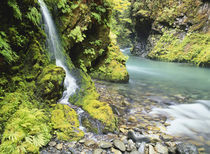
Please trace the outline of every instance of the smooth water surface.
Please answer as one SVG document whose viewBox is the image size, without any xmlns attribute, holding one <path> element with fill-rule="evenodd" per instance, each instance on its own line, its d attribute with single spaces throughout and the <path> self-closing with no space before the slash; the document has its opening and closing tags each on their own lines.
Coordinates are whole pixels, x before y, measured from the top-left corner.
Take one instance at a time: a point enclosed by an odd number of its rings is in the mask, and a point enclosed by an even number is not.
<svg viewBox="0 0 210 154">
<path fill-rule="evenodd" d="M 195 100 L 200 99 L 210 100 L 210 69 L 196 67 L 189 64 L 164 62 L 154 61 L 134 56 L 129 53 L 129 49 L 122 50 L 130 57 L 127 63 L 127 68 L 130 76 L 129 87 L 134 87 L 138 89 L 138 86 L 141 87 L 144 85 L 152 92 L 161 92 L 167 95 L 180 95 L 191 98 Z"/>
<path fill-rule="evenodd" d="M 151 100 L 156 102 L 160 107 L 154 106 L 152 110 L 149 114 L 153 116 L 167 116 L 169 125 L 167 129 L 166 133 L 176 136 L 185 136 L 193 140 L 198 140 L 202 139 L 205 144 L 210 141 L 210 73 L 210 69 L 197 67 L 190 64 L 178 63 L 174 63 L 154 61 L 147 59 L 131 55 L 129 49 L 122 50 L 125 54 L 129 56 L 127 64 L 127 69 L 129 73 L 130 77 L 129 83 L 125 84 L 108 84 L 108 85 L 121 93 L 132 101 L 138 102 L 140 103 L 146 100 Z M 206 151 L 210 151 L 209 147 L 207 145 Z"/>
</svg>

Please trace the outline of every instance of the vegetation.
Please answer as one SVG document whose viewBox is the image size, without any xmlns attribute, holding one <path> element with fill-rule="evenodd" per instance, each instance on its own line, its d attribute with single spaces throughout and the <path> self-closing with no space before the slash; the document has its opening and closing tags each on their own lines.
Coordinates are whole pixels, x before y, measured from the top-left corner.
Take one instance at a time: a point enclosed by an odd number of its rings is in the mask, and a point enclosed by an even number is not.
<svg viewBox="0 0 210 154">
<path fill-rule="evenodd" d="M 85 135 L 79 128 L 78 115 L 73 109 L 66 105 L 57 104 L 63 93 L 63 84 L 65 76 L 65 71 L 60 67 L 55 66 L 55 62 L 52 55 L 50 55 L 46 46 L 46 36 L 38 2 L 34 0 L 26 1 L 8 0 L 10 1 L 2 1 L 0 8 L 0 18 L 2 22 L 0 24 L 0 68 L 1 72 L 0 77 L 0 130 L 1 136 L 0 149 L 0 153 L 39 153 L 40 148 L 44 146 L 50 141 L 53 135 L 60 140 L 71 141 L 80 139 Z M 108 103 L 98 101 L 99 94 L 96 92 L 95 87 L 90 75 L 94 71 L 96 75 L 98 66 L 103 67 L 105 64 L 107 68 L 109 62 L 114 64 L 109 65 L 110 69 L 107 77 L 102 79 L 118 81 L 128 80 L 128 74 L 125 67 L 125 62 L 126 58 L 122 55 L 116 45 L 112 43 L 113 39 L 109 37 L 110 31 L 110 20 L 112 13 L 113 2 L 107 0 L 101 1 L 93 1 L 75 0 L 71 1 L 63 0 L 45 0 L 57 24 L 58 30 L 64 50 L 65 59 L 70 71 L 76 76 L 80 87 L 76 93 L 71 97 L 69 101 L 81 107 L 90 114 L 91 118 L 99 120 L 104 126 L 103 132 L 114 131 L 117 129 L 117 120 Z M 116 73 L 120 70 L 119 75 Z M 115 73 L 112 77 L 111 73 Z"/>
<path fill-rule="evenodd" d="M 53 127 L 55 130 L 55 134 L 56 134 L 58 139 L 63 140 L 70 141 L 74 141 L 80 139 L 84 136 L 84 132 L 79 129 L 79 122 L 78 117 L 76 112 L 67 105 L 65 105 L 57 104 L 52 112 L 51 120 Z"/>
<path fill-rule="evenodd" d="M 203 34 L 195 33 L 189 34 L 182 40 L 180 40 L 177 36 L 173 36 L 175 35 L 174 31 L 170 32 L 166 31 L 157 43 L 153 50 L 150 52 L 148 56 L 153 59 L 157 59 L 165 61 L 186 62 L 194 63 L 195 64 L 199 66 L 210 66 L 210 53 L 207 51 L 210 51 L 210 34 Z"/>
<path fill-rule="evenodd" d="M 210 39 L 208 30 L 206 30 L 207 24 L 207 17 L 205 13 L 205 8 L 199 12 L 203 2 L 199 0 L 194 1 L 190 0 L 182 0 L 179 4 L 176 0 L 164 1 L 158 0 L 154 2 L 150 0 L 143 1 L 137 0 L 131 3 L 127 0 L 45 0 L 46 3 L 56 23 L 57 30 L 60 36 L 61 43 L 64 48 L 63 53 L 66 65 L 71 73 L 77 80 L 79 87 L 74 95 L 69 98 L 69 102 L 82 108 L 87 112 L 92 119 L 97 120 L 104 126 L 103 133 L 118 130 L 118 121 L 112 110 L 108 102 L 100 102 L 94 83 L 91 78 L 100 79 L 115 82 L 128 82 L 129 76 L 125 66 L 127 58 L 120 51 L 118 44 L 122 47 L 129 47 L 132 41 L 127 40 L 133 38 L 133 30 L 139 28 L 138 24 L 148 20 L 152 30 L 148 39 L 154 39 L 154 45 L 148 56 L 153 59 L 168 61 L 190 62 L 200 66 L 210 66 L 209 42 Z M 62 68 L 55 65 L 55 60 L 48 50 L 47 43 L 47 34 L 45 34 L 42 16 L 40 12 L 39 4 L 37 0 L 2 0 L 0 7 L 0 106 L 0 153 L 39 153 L 40 148 L 48 144 L 52 137 L 56 137 L 59 140 L 71 141 L 80 139 L 84 136 L 84 132 L 79 129 L 79 122 L 77 112 L 67 105 L 58 104 L 64 90 L 63 84 L 65 76 L 65 72 Z M 97 133 L 95 127 L 91 126 L 91 122 L 86 119 L 86 123 L 89 129 Z M 189 11 L 193 5 L 193 12 Z M 176 18 L 182 19 L 182 22 Z"/>
<path fill-rule="evenodd" d="M 205 1 L 197 0 L 183 0 L 179 1 L 173 0 L 168 1 L 164 0 L 162 1 L 158 0 L 153 2 L 149 0 L 145 1 L 136 0 L 132 2 L 132 10 L 133 22 L 135 25 L 135 29 L 137 34 L 135 38 L 134 44 L 134 48 L 133 53 L 141 52 L 141 50 L 145 51 L 149 58 L 166 61 L 185 62 L 193 63 L 199 66 L 209 66 L 209 33 L 208 18 L 209 14 L 208 9 L 204 6 L 208 5 Z"/>
<path fill-rule="evenodd" d="M 13 52 L 9 44 L 8 43 L 7 39 L 6 38 L 6 34 L 4 32 L 0 32 L 0 53 L 3 58 L 4 56 L 5 61 L 8 63 L 10 63 L 17 60 L 18 57 L 15 52 Z"/>
</svg>

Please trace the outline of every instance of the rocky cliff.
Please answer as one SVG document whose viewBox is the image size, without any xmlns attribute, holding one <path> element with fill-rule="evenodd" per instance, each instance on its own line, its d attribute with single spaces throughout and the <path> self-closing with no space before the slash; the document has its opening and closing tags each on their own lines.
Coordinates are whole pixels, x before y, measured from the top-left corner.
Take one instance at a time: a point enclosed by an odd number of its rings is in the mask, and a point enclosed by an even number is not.
<svg viewBox="0 0 210 154">
<path fill-rule="evenodd" d="M 148 1 L 132 0 L 132 18 L 135 25 L 136 35 L 134 43 L 133 52 L 135 54 L 148 57 L 154 59 L 165 61 L 185 62 L 189 62 L 201 66 L 210 66 L 210 43 L 209 45 L 210 35 L 209 19 L 210 13 L 210 2 L 203 0 L 182 0 L 178 1 L 174 0 L 166 1 L 167 0 L 161 1 L 160 0 L 154 1 Z"/>
</svg>

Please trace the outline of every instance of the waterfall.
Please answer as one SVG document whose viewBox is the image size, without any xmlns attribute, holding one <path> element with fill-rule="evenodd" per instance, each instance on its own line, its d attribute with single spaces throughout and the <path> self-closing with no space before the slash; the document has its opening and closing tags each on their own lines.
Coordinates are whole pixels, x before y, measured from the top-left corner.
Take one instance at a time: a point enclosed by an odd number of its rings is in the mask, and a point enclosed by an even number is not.
<svg viewBox="0 0 210 154">
<path fill-rule="evenodd" d="M 62 104 L 69 104 L 68 100 L 70 96 L 74 93 L 78 87 L 76 83 L 76 81 L 70 73 L 68 68 L 65 62 L 65 57 L 63 52 L 63 48 L 59 39 L 58 33 L 57 33 L 55 25 L 48 9 L 44 2 L 42 0 L 38 0 L 39 4 L 40 4 L 41 10 L 43 16 L 45 27 L 45 31 L 47 35 L 47 41 L 49 50 L 53 56 L 54 56 L 56 61 L 56 65 L 61 67 L 65 70 L 66 76 L 64 82 L 65 92 L 64 90 L 62 98 L 58 101 Z"/>
</svg>

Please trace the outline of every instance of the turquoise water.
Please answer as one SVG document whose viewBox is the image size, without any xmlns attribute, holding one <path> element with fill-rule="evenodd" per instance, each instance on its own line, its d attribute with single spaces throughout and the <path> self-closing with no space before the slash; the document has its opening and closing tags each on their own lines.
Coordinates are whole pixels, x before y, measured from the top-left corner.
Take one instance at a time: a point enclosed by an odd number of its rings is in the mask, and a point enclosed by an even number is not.
<svg viewBox="0 0 210 154">
<path fill-rule="evenodd" d="M 178 63 L 174 63 L 155 61 L 131 55 L 129 49 L 124 49 L 121 51 L 129 57 L 127 64 L 127 69 L 130 76 L 129 83 L 123 84 L 111 83 L 107 83 L 107 86 L 117 91 L 121 94 L 128 98 L 129 98 L 130 102 L 137 102 L 140 104 L 146 100 L 151 100 L 157 103 L 157 106 L 152 106 L 152 110 L 149 114 L 154 115 L 167 116 L 169 125 L 167 129 L 166 133 L 176 136 L 188 137 L 190 139 L 200 142 L 201 137 L 202 135 L 202 143 L 206 150 L 206 152 L 210 152 L 210 148 L 208 144 L 210 143 L 210 74 L 210 69 L 197 67 L 190 64 Z"/>
<path fill-rule="evenodd" d="M 138 88 L 144 92 L 149 92 L 160 95 L 162 94 L 171 96 L 178 95 L 194 100 L 210 100 L 210 69 L 196 67 L 189 64 L 164 62 L 154 61 L 148 59 L 142 58 L 136 56 L 132 56 L 129 52 L 129 49 L 124 49 L 123 52 L 129 56 L 127 64 L 127 69 L 129 73 L 130 77 L 129 84 L 123 85 L 138 92 Z"/>
</svg>

